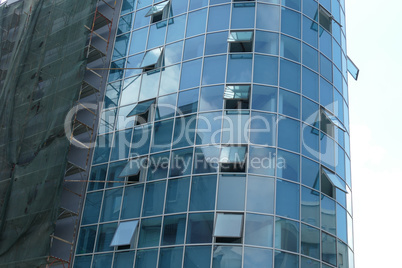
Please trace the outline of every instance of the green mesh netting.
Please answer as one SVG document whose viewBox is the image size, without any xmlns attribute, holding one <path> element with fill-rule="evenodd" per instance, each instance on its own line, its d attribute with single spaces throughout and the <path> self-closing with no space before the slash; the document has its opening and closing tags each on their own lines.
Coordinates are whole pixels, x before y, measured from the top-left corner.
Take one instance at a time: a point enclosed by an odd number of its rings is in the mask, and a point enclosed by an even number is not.
<svg viewBox="0 0 402 268">
<path fill-rule="evenodd" d="M 78 97 L 85 68 L 84 48 L 89 34 L 83 25 L 91 25 L 96 0 L 25 0 L 13 4 L 0 6 L 0 124 L 0 267 L 37 267 L 45 263 L 49 252 L 50 240 L 57 214 L 69 143 L 64 134 L 64 118 Z"/>
</svg>

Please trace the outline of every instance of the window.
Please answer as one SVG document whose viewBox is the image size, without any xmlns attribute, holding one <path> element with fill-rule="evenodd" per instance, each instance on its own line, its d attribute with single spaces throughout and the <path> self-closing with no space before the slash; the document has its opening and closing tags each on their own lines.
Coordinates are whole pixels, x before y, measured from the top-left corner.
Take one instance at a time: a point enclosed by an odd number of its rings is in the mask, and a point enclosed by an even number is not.
<svg viewBox="0 0 402 268">
<path fill-rule="evenodd" d="M 348 57 L 347 60 L 347 69 L 348 71 L 352 76 L 356 81 L 358 79 L 359 71 L 358 67 L 354 64 L 352 60 Z"/>
<path fill-rule="evenodd" d="M 133 159 L 128 162 L 123 169 L 119 175 L 118 178 L 122 178 L 127 177 L 127 183 L 131 183 L 136 182 L 145 181 L 145 172 L 143 169 L 147 162 L 145 158 L 136 158 L 138 159 Z"/>
<path fill-rule="evenodd" d="M 253 40 L 254 36 L 252 31 L 235 31 L 229 33 L 229 36 L 227 41 L 229 42 L 229 51 L 232 52 L 252 52 L 253 50 Z"/>
<path fill-rule="evenodd" d="M 243 214 L 218 213 L 217 216 L 213 235 L 215 238 L 217 243 L 221 242 L 226 243 L 241 243 L 243 224 Z"/>
<path fill-rule="evenodd" d="M 336 126 L 341 130 L 345 132 L 346 130 L 340 121 L 334 116 L 330 114 L 322 107 L 321 106 L 320 112 L 321 116 L 320 125 L 321 132 L 322 131 L 333 138 L 334 136 L 335 131 L 334 126 Z"/>
<path fill-rule="evenodd" d="M 138 103 L 130 112 L 126 117 L 129 117 L 137 115 L 137 117 L 135 125 L 139 125 L 144 124 L 148 122 L 152 119 L 153 111 L 153 107 L 151 107 L 155 104 L 155 99 L 150 100 Z"/>
<path fill-rule="evenodd" d="M 162 66 L 163 66 L 163 48 L 161 47 L 157 47 L 159 48 L 155 48 L 146 52 L 141 63 L 140 68 L 144 69 L 142 70 L 144 71 L 148 71 L 153 70 Z"/>
<path fill-rule="evenodd" d="M 151 23 L 153 23 L 161 21 L 169 17 L 169 1 L 165 1 L 156 4 L 152 6 L 146 14 L 145 17 L 151 16 Z"/>
<path fill-rule="evenodd" d="M 119 248 L 120 249 L 128 247 L 129 248 L 132 244 L 134 235 L 138 225 L 138 220 L 133 220 L 135 221 L 131 221 L 121 222 L 117 228 L 114 234 L 112 241 L 110 245 L 111 247 L 118 246 Z"/>
<path fill-rule="evenodd" d="M 337 175 L 325 168 L 321 167 L 321 192 L 329 196 L 330 197 L 335 198 L 335 188 L 336 188 L 346 193 L 346 188 L 345 184 Z"/>
<path fill-rule="evenodd" d="M 227 85 L 224 91 L 225 109 L 248 109 L 249 107 L 249 99 L 250 85 Z"/>
<path fill-rule="evenodd" d="M 219 158 L 220 167 L 220 171 L 223 172 L 245 172 L 246 160 L 247 146 L 227 146 L 221 148 L 220 159 Z"/>
<path fill-rule="evenodd" d="M 317 21 L 317 17 L 318 17 L 318 21 L 320 26 L 321 26 L 329 32 L 332 33 L 332 23 L 333 17 L 330 13 L 330 12 L 326 10 L 323 6 L 320 5 L 318 10 L 314 18 L 315 21 Z M 318 26 L 314 21 L 311 26 L 311 29 L 315 31 L 318 31 Z M 320 37 L 322 34 L 324 29 L 320 28 L 319 33 Z"/>
</svg>

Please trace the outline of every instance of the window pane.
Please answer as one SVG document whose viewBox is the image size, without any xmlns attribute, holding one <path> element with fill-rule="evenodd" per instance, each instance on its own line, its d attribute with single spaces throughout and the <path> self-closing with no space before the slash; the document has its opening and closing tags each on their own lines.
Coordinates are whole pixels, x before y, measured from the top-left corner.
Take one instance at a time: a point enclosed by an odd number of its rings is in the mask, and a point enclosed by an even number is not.
<svg viewBox="0 0 402 268">
<path fill-rule="evenodd" d="M 288 253 L 277 251 L 275 251 L 275 268 L 280 268 L 284 267 L 289 268 L 298 267 L 299 265 L 299 257 L 296 255 Z"/>
<path fill-rule="evenodd" d="M 184 53 L 184 60 L 192 59 L 195 58 L 199 57 L 203 55 L 204 45 L 204 35 L 200 36 L 198 36 L 193 38 L 187 39 L 186 38 Z"/>
<path fill-rule="evenodd" d="M 177 115 L 180 115 L 197 112 L 198 104 L 199 89 L 198 88 L 196 89 L 189 90 L 187 91 L 183 91 L 179 93 L 178 102 L 178 106 Z"/>
<path fill-rule="evenodd" d="M 127 163 L 126 161 L 119 161 L 121 162 L 116 162 L 110 163 L 108 173 L 107 179 L 108 183 L 107 183 L 106 187 L 113 187 L 121 185 L 123 185 L 123 183 L 119 182 L 113 183 L 113 181 L 122 181 L 122 179 L 118 177 Z"/>
<path fill-rule="evenodd" d="M 185 251 L 184 264 L 184 268 L 209 268 L 210 266 L 211 252 L 211 246 L 197 246 L 189 247 L 187 246 Z"/>
<path fill-rule="evenodd" d="M 244 4 L 233 4 L 232 13 L 231 29 L 239 29 L 250 28 L 254 28 L 255 7 L 255 3 L 250 3 L 246 5 Z"/>
<path fill-rule="evenodd" d="M 318 74 L 308 69 L 303 67 L 303 78 L 302 85 L 303 83 L 302 89 L 303 95 L 307 96 L 313 100 L 318 102 L 319 89 L 318 86 L 319 81 L 318 78 Z"/>
<path fill-rule="evenodd" d="M 195 214 L 189 214 L 188 224 L 187 231 L 187 243 L 212 243 L 212 233 L 214 221 L 214 213 L 197 213 Z"/>
<path fill-rule="evenodd" d="M 299 185 L 290 182 L 284 181 L 278 179 L 276 187 L 276 214 L 286 217 L 295 219 L 299 219 L 300 194 Z"/>
<path fill-rule="evenodd" d="M 190 211 L 212 210 L 215 208 L 216 183 L 216 175 L 210 175 L 208 176 L 198 176 L 192 178 L 191 194 L 190 205 Z"/>
<path fill-rule="evenodd" d="M 228 32 L 226 31 L 224 32 L 212 33 L 207 35 L 206 40 L 205 51 L 205 55 L 209 55 L 222 53 L 226 53 L 227 51 L 227 42 Z"/>
<path fill-rule="evenodd" d="M 195 60 L 183 63 L 181 78 L 180 85 L 180 89 L 185 89 L 194 87 L 199 86 L 200 82 L 201 66 L 202 60 L 200 59 L 196 59 L 198 60 Z"/>
<path fill-rule="evenodd" d="M 121 188 L 119 189 L 114 189 L 105 191 L 105 194 L 103 202 L 101 218 L 100 219 L 101 222 L 117 220 L 119 217 L 120 209 L 122 198 L 122 190 Z"/>
<path fill-rule="evenodd" d="M 152 249 L 148 250 L 141 250 L 137 251 L 136 259 L 135 263 L 135 268 L 156 268 L 156 264 L 158 255 L 158 249 Z"/>
<path fill-rule="evenodd" d="M 245 236 L 245 244 L 260 246 L 268 247 L 272 247 L 273 243 L 273 217 L 271 216 L 260 215 L 247 213 L 246 219 Z"/>
<path fill-rule="evenodd" d="M 246 178 L 244 175 L 240 176 L 232 175 L 221 175 L 219 179 L 218 197 L 217 210 L 244 210 L 245 200 L 245 190 Z"/>
<path fill-rule="evenodd" d="M 304 224 L 301 224 L 301 253 L 310 257 L 318 259 L 320 258 L 320 231 L 317 229 Z"/>
<path fill-rule="evenodd" d="M 252 109 L 276 112 L 277 100 L 277 88 L 273 87 L 269 87 L 257 85 L 253 85 L 252 104 Z"/>
<path fill-rule="evenodd" d="M 325 230 L 326 231 L 335 235 L 336 233 L 336 205 L 335 201 L 326 196 L 322 195 L 321 206 L 321 229 Z"/>
<path fill-rule="evenodd" d="M 186 19 L 187 15 L 185 13 L 184 15 L 177 17 L 174 18 L 174 23 L 170 23 L 168 26 L 167 38 L 166 43 L 168 43 L 179 40 L 184 38 L 184 32 L 186 23 Z M 174 7 L 180 3 L 182 2 L 176 2 L 175 5 L 172 5 L 174 10 Z M 137 11 L 137 15 L 138 17 L 138 13 Z"/>
<path fill-rule="evenodd" d="M 254 82 L 257 83 L 261 83 L 271 85 L 277 85 L 278 83 L 278 58 L 276 57 L 259 55 L 255 55 L 254 68 Z"/>
<path fill-rule="evenodd" d="M 296 118 L 300 119 L 300 95 L 284 90 L 280 89 L 279 94 L 279 110 L 278 112 L 285 115 Z"/>
<path fill-rule="evenodd" d="M 186 148 L 188 149 L 177 150 L 172 152 L 171 164 L 170 165 L 170 172 L 169 176 L 171 177 L 187 175 L 190 175 L 191 173 L 192 164 L 193 148 Z"/>
<path fill-rule="evenodd" d="M 301 71 L 301 65 L 284 59 L 281 59 L 280 64 L 280 86 L 285 88 L 296 92 L 300 92 L 301 85 L 300 81 L 301 79 L 300 75 Z"/>
<path fill-rule="evenodd" d="M 244 82 L 249 83 L 251 80 L 252 58 L 239 58 L 233 57 L 232 58 L 233 54 L 229 56 L 227 74 L 227 82 L 230 83 Z M 244 55 L 246 54 L 241 54 Z"/>
<path fill-rule="evenodd" d="M 92 253 L 94 248 L 95 237 L 96 237 L 97 226 L 95 225 L 96 226 L 92 226 L 84 227 L 80 228 L 79 240 L 78 241 L 76 250 L 76 254 Z"/>
<path fill-rule="evenodd" d="M 134 254 L 135 252 L 131 251 L 133 252 L 119 252 L 115 253 L 113 265 L 113 268 L 118 268 L 133 267 L 134 261 Z"/>
<path fill-rule="evenodd" d="M 319 179 L 319 165 L 315 162 L 303 157 L 302 160 L 302 183 L 308 186 L 317 190 L 321 189 L 320 188 Z"/>
<path fill-rule="evenodd" d="M 183 247 L 175 247 L 171 248 L 162 248 L 160 251 L 159 264 L 159 268 L 172 268 L 181 267 L 182 263 L 183 253 Z"/>
<path fill-rule="evenodd" d="M 84 225 L 88 224 L 97 223 L 99 219 L 100 208 L 101 206 L 101 201 L 103 196 L 103 192 L 102 191 L 98 192 L 89 193 L 86 195 L 85 206 L 83 212 L 82 220 L 81 224 Z"/>
<path fill-rule="evenodd" d="M 155 217 L 157 218 L 153 218 L 143 219 L 141 222 L 141 226 L 138 245 L 139 248 L 146 247 L 159 246 L 160 233 L 161 225 L 161 217 Z"/>
<path fill-rule="evenodd" d="M 204 62 L 202 80 L 202 85 L 207 85 L 214 84 L 223 83 L 225 79 L 226 63 L 226 55 L 220 55 L 222 56 L 208 57 L 204 58 Z"/>
<path fill-rule="evenodd" d="M 177 179 L 173 179 L 168 181 L 168 187 L 167 191 L 166 202 L 165 213 L 171 213 L 182 212 L 187 211 L 189 191 L 190 180 L 189 176 L 185 178 Z"/>
<path fill-rule="evenodd" d="M 137 218 L 141 215 L 140 214 L 142 203 L 143 196 L 144 184 L 139 184 L 141 185 L 136 185 L 128 187 L 125 187 L 124 197 L 123 202 L 121 217 L 121 219 Z"/>
<path fill-rule="evenodd" d="M 310 189 L 305 187 L 302 187 L 301 214 L 301 219 L 302 221 L 315 226 L 319 227 L 320 225 L 320 196 L 319 192 Z"/>
<path fill-rule="evenodd" d="M 124 105 L 133 103 L 137 101 L 138 101 L 140 87 L 141 77 L 139 74 L 138 76 L 132 77 L 124 80 L 124 84 L 120 105 Z M 124 115 L 125 117 L 131 110 L 131 109 Z"/>
<path fill-rule="evenodd" d="M 166 183 L 167 182 L 163 181 L 161 182 L 151 183 L 147 183 L 145 192 L 144 203 L 143 212 L 143 216 L 148 216 L 162 214 L 165 194 L 165 187 Z"/>
<path fill-rule="evenodd" d="M 156 108 L 155 121 L 158 120 L 169 118 L 174 116 L 176 109 L 176 101 L 177 95 L 175 94 L 171 94 L 166 96 L 160 97 L 159 96 L 157 106 Z"/>
<path fill-rule="evenodd" d="M 247 143 L 248 139 L 248 135 L 247 131 L 249 128 L 248 123 L 249 125 L 249 114 L 242 114 L 228 114 L 223 117 L 223 126 L 222 143 L 229 144 L 242 144 Z M 241 156 L 243 159 L 244 157 L 242 154 Z"/>
<path fill-rule="evenodd" d="M 219 86 L 217 86 L 205 87 L 201 88 L 200 107 L 200 111 L 220 110 L 223 106 L 223 100 L 222 98 L 224 90 L 223 84 Z"/>
<path fill-rule="evenodd" d="M 217 213 L 217 217 L 214 232 L 214 237 L 219 237 L 240 238 L 242 235 L 243 219 L 243 215 L 241 214 Z"/>
<path fill-rule="evenodd" d="M 250 120 L 251 127 L 250 128 L 250 141 L 255 144 L 267 145 L 274 146 L 276 145 L 276 115 L 256 112 L 252 112 Z"/>
<path fill-rule="evenodd" d="M 207 147 L 199 147 L 195 149 L 193 172 L 195 174 L 208 173 L 212 173 L 217 172 L 218 166 L 218 162 L 220 150 L 218 147 L 214 146 L 209 146 Z"/>
<path fill-rule="evenodd" d="M 188 18 L 187 27 L 187 31 L 186 36 L 188 37 L 200 34 L 205 32 L 207 10 L 206 8 L 193 12 L 189 13 Z"/>
<path fill-rule="evenodd" d="M 338 204 L 337 205 L 336 209 L 337 225 L 337 236 L 344 241 L 347 242 L 347 214 L 345 209 Z"/>
<path fill-rule="evenodd" d="M 117 223 L 112 223 L 108 224 L 104 224 L 99 226 L 95 251 L 97 252 L 108 251 L 112 251 L 113 249 L 110 245 L 111 242 L 117 227 Z"/>
<path fill-rule="evenodd" d="M 300 41 L 297 40 L 293 38 L 283 35 L 281 35 L 281 56 L 295 61 L 300 62 L 301 60 L 301 55 L 300 57 L 301 50 L 300 45 Z"/>
<path fill-rule="evenodd" d="M 94 190 L 103 189 L 105 183 L 101 181 L 105 181 L 106 179 L 107 164 L 103 164 L 105 165 L 95 166 L 93 166 L 91 170 L 91 173 L 89 181 L 99 181 L 97 182 L 89 182 L 88 189 L 88 191 Z"/>
<path fill-rule="evenodd" d="M 181 214 L 183 215 L 166 216 L 164 219 L 163 231 L 162 240 L 162 245 L 170 245 L 183 244 L 184 242 L 184 238 L 186 223 L 186 214 Z"/>
<path fill-rule="evenodd" d="M 322 258 L 323 262 L 325 262 L 335 266 L 337 265 L 337 260 L 336 243 L 336 239 L 333 237 L 323 232 L 322 235 Z"/>
<path fill-rule="evenodd" d="M 114 140 L 110 161 L 116 160 L 125 159 L 128 157 L 131 139 L 132 131 L 132 129 L 126 129 L 128 130 L 120 131 L 115 133 Z"/>
<path fill-rule="evenodd" d="M 152 147 L 151 152 L 156 152 L 169 149 L 171 145 L 172 136 L 173 128 L 173 119 L 169 119 L 171 120 L 160 121 L 155 123 L 154 126 L 154 135 Z"/>
<path fill-rule="evenodd" d="M 271 148 L 253 146 L 249 146 L 249 157 L 248 172 L 251 173 L 259 174 L 263 175 L 274 176 L 275 170 L 276 161 L 275 156 L 275 149 Z"/>
<path fill-rule="evenodd" d="M 127 56 L 128 46 L 130 40 L 129 38 L 130 34 L 126 34 L 121 36 L 116 37 L 113 54 L 112 60 L 113 60 Z"/>
<path fill-rule="evenodd" d="M 111 244 L 111 246 L 121 246 L 130 245 L 132 241 L 133 237 L 138 225 L 138 220 L 134 220 L 136 221 L 132 221 L 120 222 L 113 237 Z"/>
<path fill-rule="evenodd" d="M 238 246 L 237 247 L 229 246 L 216 246 L 214 249 L 213 262 L 212 266 L 218 268 L 241 268 L 242 266 L 242 248 Z"/>
<path fill-rule="evenodd" d="M 181 65 L 180 64 L 176 65 L 167 67 L 162 70 L 160 86 L 160 90 L 159 95 L 164 95 L 170 93 L 177 92 L 179 88 L 180 75 Z"/>
<path fill-rule="evenodd" d="M 112 267 L 111 266 L 112 264 L 113 254 L 111 253 L 107 254 L 100 254 L 94 255 L 94 257 L 93 262 L 91 267 L 96 268 Z"/>
<path fill-rule="evenodd" d="M 211 113 L 203 113 L 198 115 L 198 122 L 196 139 L 196 143 L 199 144 L 216 144 L 220 142 L 220 138 L 221 126 L 222 121 L 221 112 L 213 112 Z"/>
<path fill-rule="evenodd" d="M 74 266 L 74 268 L 89 268 L 91 267 L 92 257 L 93 255 L 81 256 L 75 257 Z"/>
<path fill-rule="evenodd" d="M 145 50 L 146 41 L 147 39 L 148 29 L 147 27 L 134 31 L 132 34 L 131 38 L 130 51 L 129 55 L 135 54 L 139 52 L 141 52 Z"/>
<path fill-rule="evenodd" d="M 299 155 L 298 155 L 288 152 L 282 150 L 278 150 L 277 157 L 277 177 L 279 177 L 298 182 L 299 180 L 300 182 L 300 159 Z"/>
<path fill-rule="evenodd" d="M 273 214 L 274 198 L 274 179 L 270 178 L 261 177 L 255 176 L 249 176 L 247 186 L 247 211 L 266 213 Z"/>
<path fill-rule="evenodd" d="M 318 71 L 318 52 L 313 48 L 305 44 L 303 44 L 303 64 L 312 69 L 315 71 Z"/>
<path fill-rule="evenodd" d="M 174 134 L 172 146 L 174 148 L 178 148 L 183 147 L 190 146 L 194 144 L 195 128 L 196 122 L 196 118 L 195 114 L 190 116 L 182 117 L 176 117 L 175 124 Z"/>
<path fill-rule="evenodd" d="M 291 10 L 286 8 L 282 8 L 281 11 L 281 31 L 286 34 L 299 38 L 300 38 L 301 26 L 301 18 L 299 13 L 292 11 Z"/>
<path fill-rule="evenodd" d="M 150 181 L 165 178 L 167 177 L 167 174 L 169 162 L 169 153 L 167 152 L 165 153 L 157 154 L 150 156 L 148 165 L 147 180 L 148 181 Z"/>
<path fill-rule="evenodd" d="M 255 248 L 249 247 L 245 247 L 244 252 L 244 268 L 266 267 L 268 268 L 272 267 L 273 258 L 272 254 L 272 250 L 268 249 Z"/>
<path fill-rule="evenodd" d="M 267 32 L 263 31 L 256 31 L 255 40 L 255 52 L 265 53 L 268 54 L 278 55 L 279 51 L 279 46 L 278 48 L 279 42 L 279 35 L 276 33 Z"/>
<path fill-rule="evenodd" d="M 209 11 L 208 28 L 208 32 L 223 30 L 228 29 L 229 27 L 230 9 L 230 5 L 222 5 L 220 6 L 210 7 Z"/>
<path fill-rule="evenodd" d="M 152 125 L 147 124 L 149 125 L 145 125 L 134 128 L 134 131 L 132 139 L 132 146 L 130 154 L 130 157 L 137 157 L 140 155 L 146 154 L 149 152 L 149 148 L 151 136 Z"/>
<path fill-rule="evenodd" d="M 263 4 L 258 4 L 257 11 L 257 28 L 262 29 L 273 31 L 279 31 L 279 18 L 280 20 L 279 8 L 278 6 Z"/>
<path fill-rule="evenodd" d="M 300 125 L 299 121 L 283 117 L 280 117 L 280 120 L 278 124 L 278 146 L 285 149 L 291 150 L 297 152 L 299 152 L 300 148 Z"/>
<path fill-rule="evenodd" d="M 277 218 L 275 224 L 275 248 L 295 252 L 299 252 L 299 223 L 289 220 Z M 299 267 L 297 266 L 290 266 L 293 267 Z"/>
</svg>

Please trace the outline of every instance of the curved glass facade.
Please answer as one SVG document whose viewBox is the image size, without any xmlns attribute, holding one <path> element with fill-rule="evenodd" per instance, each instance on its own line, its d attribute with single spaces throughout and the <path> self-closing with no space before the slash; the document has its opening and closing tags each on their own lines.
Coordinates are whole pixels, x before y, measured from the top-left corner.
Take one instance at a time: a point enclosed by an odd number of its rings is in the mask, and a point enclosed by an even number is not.
<svg viewBox="0 0 402 268">
<path fill-rule="evenodd" d="M 348 100 L 344 0 L 266 0 L 254 1 L 202 0 L 173 0 L 160 2 L 124 0 L 118 30 L 93 160 L 80 229 L 77 243 L 74 267 L 192 268 L 197 267 L 231 268 L 270 267 L 281 268 L 354 267 L 351 193 Z"/>
</svg>

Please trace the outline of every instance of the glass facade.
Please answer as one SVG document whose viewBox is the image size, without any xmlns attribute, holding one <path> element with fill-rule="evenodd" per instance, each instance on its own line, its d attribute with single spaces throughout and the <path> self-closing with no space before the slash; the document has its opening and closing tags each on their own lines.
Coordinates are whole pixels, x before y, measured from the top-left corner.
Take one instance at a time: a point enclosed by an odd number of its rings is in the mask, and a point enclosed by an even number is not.
<svg viewBox="0 0 402 268">
<path fill-rule="evenodd" d="M 191 268 L 195 267 L 216 268 L 258 267 L 277 268 L 354 267 L 347 77 L 349 61 L 346 52 L 344 0 L 258 0 L 254 1 L 204 0 L 137 1 L 123 0 L 115 47 L 110 72 L 91 170 L 87 191 L 75 254 L 74 267 Z"/>
</svg>

